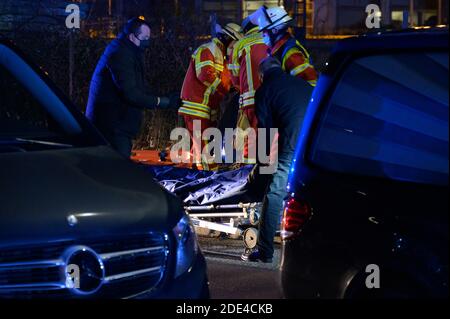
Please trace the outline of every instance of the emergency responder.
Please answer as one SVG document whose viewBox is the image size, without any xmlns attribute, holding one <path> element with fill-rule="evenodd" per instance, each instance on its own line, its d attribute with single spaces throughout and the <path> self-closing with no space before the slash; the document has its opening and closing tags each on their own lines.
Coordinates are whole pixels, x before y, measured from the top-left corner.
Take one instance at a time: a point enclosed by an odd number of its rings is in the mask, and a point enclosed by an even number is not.
<svg viewBox="0 0 450 319">
<path fill-rule="evenodd" d="M 128 159 L 131 155 L 132 141 L 140 130 L 143 116 L 143 109 L 167 108 L 173 104 L 168 97 L 158 97 L 150 93 L 145 83 L 144 68 L 144 50 L 149 47 L 151 30 L 147 23 L 143 19 L 133 18 L 127 22 L 121 34 L 108 45 L 98 63 L 91 81 L 86 114 L 87 118 L 93 123 L 116 150 Z"/>
<path fill-rule="evenodd" d="M 270 54 L 275 57 L 280 61 L 283 70 L 293 76 L 300 77 L 307 81 L 311 86 L 315 87 L 317 81 L 318 75 L 310 60 L 310 56 L 307 50 L 289 33 L 289 28 L 293 22 L 293 20 L 283 7 L 276 7 L 268 8 L 263 6 L 254 13 L 257 15 L 259 29 L 263 34 L 264 41 L 270 48 Z"/>
<path fill-rule="evenodd" d="M 294 154 L 297 139 L 312 92 L 313 88 L 303 79 L 291 76 L 282 71 L 280 62 L 273 57 L 269 57 L 260 64 L 260 72 L 262 76 L 262 84 L 256 94 L 256 111 L 259 128 L 269 130 L 273 128 L 278 128 L 278 140 L 275 149 L 278 153 L 276 160 L 269 164 L 274 165 L 275 173 L 269 176 L 268 186 L 266 190 L 259 222 L 259 229 L 257 249 L 252 252 L 248 251 L 241 256 L 243 260 L 252 261 L 272 262 L 274 250 L 273 242 L 280 220 L 283 202 L 287 194 L 286 188 L 289 170 Z M 267 131 L 266 153 L 274 148 Z"/>
<path fill-rule="evenodd" d="M 210 160 L 208 156 L 202 156 L 202 151 L 209 142 L 209 138 L 203 136 L 203 131 L 216 124 L 220 104 L 224 97 L 230 89 L 231 85 L 230 73 L 226 65 L 226 55 L 227 49 L 231 42 L 240 38 L 239 29 L 238 25 L 231 23 L 224 26 L 223 28 L 219 25 L 216 26 L 216 36 L 209 42 L 200 46 L 192 55 L 189 67 L 185 77 L 181 93 L 182 105 L 178 110 L 178 114 L 183 117 L 186 127 L 190 133 L 192 145 L 191 155 L 197 168 L 205 170 L 216 170 L 218 165 Z M 200 126 L 198 130 L 194 130 L 194 121 L 198 121 Z M 197 141 L 201 141 L 199 146 Z"/>
<path fill-rule="evenodd" d="M 254 99 L 256 90 L 260 87 L 260 80 L 258 74 L 258 68 L 261 61 L 268 56 L 268 46 L 264 45 L 262 34 L 258 32 L 257 17 L 252 15 L 243 20 L 241 31 L 245 36 L 234 45 L 233 51 L 230 63 L 230 70 L 232 75 L 233 85 L 239 89 L 240 96 L 237 127 L 244 131 L 249 128 L 255 129 L 255 135 L 257 131 L 257 121 L 255 113 L 255 104 Z M 255 164 L 256 160 L 256 151 L 252 152 L 256 147 L 256 140 L 250 138 L 246 140 L 246 135 L 240 137 L 235 140 L 242 143 L 236 145 L 236 149 L 243 151 L 243 157 L 244 163 Z"/>
</svg>

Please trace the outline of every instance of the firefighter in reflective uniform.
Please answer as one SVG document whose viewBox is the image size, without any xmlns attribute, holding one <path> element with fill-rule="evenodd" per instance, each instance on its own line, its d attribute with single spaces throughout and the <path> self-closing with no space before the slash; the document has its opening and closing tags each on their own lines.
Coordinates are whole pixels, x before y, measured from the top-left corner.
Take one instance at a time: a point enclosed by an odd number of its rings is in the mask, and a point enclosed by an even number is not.
<svg viewBox="0 0 450 319">
<path fill-rule="evenodd" d="M 199 169 L 208 170 L 216 170 L 218 165 L 207 158 L 201 156 L 203 150 L 210 140 L 203 138 L 203 133 L 206 129 L 215 125 L 220 104 L 222 100 L 229 90 L 231 86 L 230 74 L 225 63 L 225 56 L 228 45 L 234 40 L 238 40 L 239 36 L 239 26 L 231 23 L 223 27 L 216 25 L 216 36 L 209 42 L 200 46 L 194 53 L 191 58 L 188 70 L 184 80 L 181 95 L 182 105 L 177 112 L 183 119 L 186 127 L 190 133 L 192 146 L 191 153 L 191 158 Z M 198 129 L 194 131 L 194 121 L 197 120 L 199 125 Z"/>
<path fill-rule="evenodd" d="M 281 62 L 283 70 L 293 76 L 299 77 L 307 81 L 311 86 L 315 87 L 317 82 L 318 74 L 311 62 L 309 52 L 289 33 L 289 28 L 293 21 L 286 11 L 283 7 L 277 7 L 269 8 L 262 6 L 256 13 L 260 32 L 263 33 L 264 42 L 270 47 L 270 52 L 271 56 L 275 57 Z"/>
<path fill-rule="evenodd" d="M 249 128 L 253 128 L 257 133 L 257 119 L 255 113 L 255 93 L 261 84 L 258 72 L 258 68 L 261 61 L 268 56 L 268 46 L 264 43 L 262 35 L 259 31 L 257 23 L 256 16 L 250 15 L 243 22 L 241 31 L 245 36 L 234 45 L 232 56 L 230 63 L 230 69 L 233 81 L 233 85 L 239 89 L 240 95 L 240 101 L 237 124 L 237 127 L 244 131 Z M 252 164 L 256 163 L 256 140 L 250 139 L 245 140 L 245 134 L 237 139 L 236 149 L 243 151 L 244 163 L 248 163 Z"/>
<path fill-rule="evenodd" d="M 227 52 L 227 67 L 230 72 L 230 78 L 233 88 L 239 91 L 239 75 L 237 70 L 236 72 L 236 67 L 238 71 L 238 66 L 234 65 L 233 62 L 233 57 L 234 49 L 239 41 L 232 41 L 228 47 Z"/>
</svg>

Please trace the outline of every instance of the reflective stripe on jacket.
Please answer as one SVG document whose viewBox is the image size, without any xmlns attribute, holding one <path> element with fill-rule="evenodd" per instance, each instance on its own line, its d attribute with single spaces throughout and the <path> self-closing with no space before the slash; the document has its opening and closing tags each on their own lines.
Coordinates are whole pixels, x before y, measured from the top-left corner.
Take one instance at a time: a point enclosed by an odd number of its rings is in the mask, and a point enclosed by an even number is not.
<svg viewBox="0 0 450 319">
<path fill-rule="evenodd" d="M 254 107 L 255 101 L 254 99 L 255 93 L 261 84 L 258 72 L 259 65 L 262 60 L 267 57 L 269 48 L 263 42 L 262 34 L 258 32 L 258 28 L 257 27 L 245 33 L 247 34 L 234 45 L 233 53 L 229 68 L 233 77 L 238 79 L 238 84 L 236 85 L 239 89 L 240 93 L 240 108 Z"/>
<path fill-rule="evenodd" d="M 308 82 L 312 87 L 316 86 L 318 75 L 310 60 L 310 56 L 307 50 L 294 38 L 288 34 L 287 34 L 272 48 L 271 55 L 277 57 L 282 64 L 282 69 L 291 75 L 302 78 Z"/>
<path fill-rule="evenodd" d="M 224 96 L 229 90 L 231 85 L 230 75 L 224 62 L 224 53 L 223 44 L 215 37 L 212 41 L 201 46 L 192 55 L 188 70 L 185 77 L 181 93 L 182 107 L 179 108 L 178 113 L 201 118 L 210 119 L 211 113 L 211 109 L 215 109 L 219 108 L 220 103 Z"/>
</svg>

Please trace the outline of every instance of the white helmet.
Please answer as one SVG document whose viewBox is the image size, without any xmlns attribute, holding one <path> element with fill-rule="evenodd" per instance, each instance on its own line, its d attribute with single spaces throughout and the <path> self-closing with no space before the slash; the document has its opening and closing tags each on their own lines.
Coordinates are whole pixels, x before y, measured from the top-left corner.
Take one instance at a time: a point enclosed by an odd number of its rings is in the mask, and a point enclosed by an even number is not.
<svg viewBox="0 0 450 319">
<path fill-rule="evenodd" d="M 233 23 L 228 23 L 222 28 L 221 33 L 223 33 L 227 35 L 234 40 L 238 40 L 242 38 L 243 36 L 241 32 L 240 31 L 241 27 L 237 24 Z"/>
<path fill-rule="evenodd" d="M 239 31 L 243 32 L 246 29 L 249 24 L 256 26 L 258 25 L 258 16 L 260 12 L 259 11 L 255 11 L 244 19 L 241 26 L 241 30 Z"/>
<path fill-rule="evenodd" d="M 289 25 L 293 20 L 284 8 L 285 7 L 274 7 L 268 8 L 265 6 L 263 6 L 257 10 L 257 19 L 260 32 L 261 31 L 266 30 L 270 30 L 276 28 L 282 28 Z"/>
</svg>

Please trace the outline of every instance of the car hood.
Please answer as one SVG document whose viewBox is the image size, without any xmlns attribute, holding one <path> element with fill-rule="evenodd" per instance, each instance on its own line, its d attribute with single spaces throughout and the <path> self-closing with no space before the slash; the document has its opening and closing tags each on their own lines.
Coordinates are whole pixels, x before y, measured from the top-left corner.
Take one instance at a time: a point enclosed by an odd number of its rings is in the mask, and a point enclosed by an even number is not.
<svg viewBox="0 0 450 319">
<path fill-rule="evenodd" d="M 107 146 L 85 148 L 22 153 L 0 154 L 0 246 L 14 243 L 69 239 L 116 234 L 128 234 L 152 231 L 167 231 L 173 227 L 182 215 L 181 202 L 152 180 L 152 176 L 142 167 L 123 158 Z"/>
</svg>

